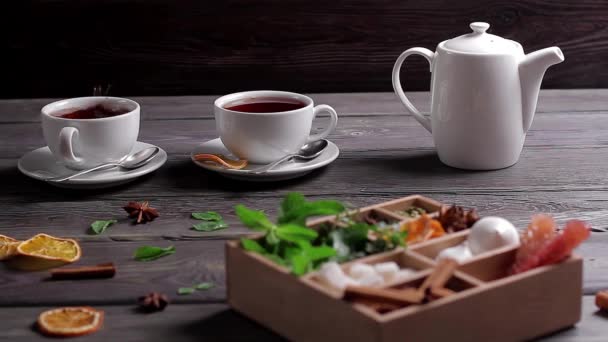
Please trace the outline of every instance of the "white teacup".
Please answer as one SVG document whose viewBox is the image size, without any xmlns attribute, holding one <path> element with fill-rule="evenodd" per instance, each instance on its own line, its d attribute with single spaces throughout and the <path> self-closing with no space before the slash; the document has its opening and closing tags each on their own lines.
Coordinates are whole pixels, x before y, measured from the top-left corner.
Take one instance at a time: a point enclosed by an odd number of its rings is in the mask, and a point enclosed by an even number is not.
<svg viewBox="0 0 608 342">
<path fill-rule="evenodd" d="M 140 120 L 140 107 L 138 103 L 128 99 L 112 97 L 82 97 L 58 101 L 47 105 L 41 109 L 42 127 L 45 141 L 57 160 L 74 169 L 84 169 L 108 162 L 117 161 L 130 153 L 138 137 Z M 102 104 L 106 108 L 123 110 L 127 113 L 99 118 L 65 118 L 60 116 L 68 112 L 80 109 L 91 108 Z"/>
<path fill-rule="evenodd" d="M 222 96 L 214 102 L 214 110 L 217 130 L 225 147 L 238 157 L 255 164 L 264 164 L 272 162 L 290 154 L 296 153 L 302 146 L 310 142 L 326 138 L 336 128 L 338 117 L 336 111 L 328 105 L 322 105 L 314 106 L 313 101 L 310 97 L 296 93 L 277 91 L 248 91 Z M 235 109 L 234 107 L 250 104 L 259 104 L 262 103 L 289 103 L 294 105 L 294 109 L 282 111 L 255 112 Z M 330 124 L 320 133 L 310 135 L 313 120 L 320 112 L 327 112 L 330 116 Z"/>
</svg>

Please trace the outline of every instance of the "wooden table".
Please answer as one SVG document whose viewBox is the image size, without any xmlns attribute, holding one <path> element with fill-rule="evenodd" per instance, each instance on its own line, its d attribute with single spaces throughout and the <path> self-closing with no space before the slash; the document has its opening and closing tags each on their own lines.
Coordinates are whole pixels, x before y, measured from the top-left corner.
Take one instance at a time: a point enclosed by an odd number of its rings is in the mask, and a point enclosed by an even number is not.
<svg viewBox="0 0 608 342">
<path fill-rule="evenodd" d="M 168 162 L 157 172 L 125 186 L 107 190 L 81 191 L 58 189 L 21 175 L 16 167 L 18 158 L 27 152 L 44 145 L 37 113 L 50 99 L 0 101 L 0 233 L 24 240 L 39 232 L 78 239 L 83 249 L 82 265 L 111 261 L 118 265 L 118 274 L 113 280 L 47 281 L 48 273 L 23 273 L 0 267 L 0 338 L 12 341 L 33 341 L 42 339 L 31 327 L 38 314 L 49 307 L 72 305 L 91 305 L 107 311 L 104 329 L 79 341 L 122 341 L 281 340 L 278 336 L 233 311 L 227 306 L 224 279 L 224 242 L 248 232 L 238 224 L 231 208 L 238 203 L 265 210 L 274 215 L 280 198 L 289 191 L 299 191 L 313 198 L 338 199 L 361 206 L 416 193 L 426 195 L 446 203 L 456 203 L 477 208 L 482 215 L 501 215 L 524 228 L 533 212 L 552 212 L 561 223 L 568 218 L 583 218 L 598 228 L 608 228 L 608 136 L 608 90 L 555 90 L 542 92 L 535 119 L 519 163 L 508 169 L 489 172 L 467 172 L 446 167 L 440 163 L 434 151 L 431 136 L 407 114 L 394 95 L 389 93 L 329 94 L 312 95 L 316 102 L 333 105 L 340 115 L 339 129 L 330 137 L 341 149 L 340 158 L 328 167 L 300 179 L 270 184 L 258 184 L 230 181 L 196 167 L 190 162 L 189 153 L 198 143 L 216 137 L 212 111 L 213 96 L 187 97 L 151 97 L 135 98 L 143 107 L 140 140 L 162 146 L 169 154 Z M 608 286 L 608 235 L 600 232 L 592 235 L 579 251 L 585 258 L 583 319 L 576 327 L 551 336 L 549 340 L 576 341 L 604 341 L 608 330 L 606 316 L 596 311 L 593 302 L 594 292 Z M 129 224 L 121 207 L 130 200 L 148 200 L 162 215 L 152 224 L 134 226 Z M 223 231 L 204 233 L 191 230 L 190 212 L 214 210 L 223 214 L 231 227 Z M 166 311 L 147 315 L 135 312 L 136 298 L 151 291 L 163 292 L 171 297 L 172 302 Z M 146 264 L 133 260 L 133 251 L 140 245 L 176 246 L 177 253 Z M 120 222 L 101 235 L 89 235 L 89 225 L 93 220 L 121 217 Z M 217 287 L 186 296 L 177 296 L 176 289 L 203 281 L 213 282 Z M 411 98 L 419 108 L 428 109 L 428 93 L 414 93 Z"/>
</svg>

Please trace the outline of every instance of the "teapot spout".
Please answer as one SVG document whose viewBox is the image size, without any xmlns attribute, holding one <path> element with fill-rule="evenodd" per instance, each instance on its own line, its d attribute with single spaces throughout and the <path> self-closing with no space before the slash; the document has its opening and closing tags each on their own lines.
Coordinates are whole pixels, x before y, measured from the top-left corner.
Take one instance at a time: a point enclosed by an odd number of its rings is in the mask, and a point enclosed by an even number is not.
<svg viewBox="0 0 608 342">
<path fill-rule="evenodd" d="M 526 133 L 530 127 L 536 108 L 541 82 L 547 68 L 553 65 L 564 61 L 564 56 L 559 47 L 548 47 L 525 55 L 523 60 L 519 64 L 519 71 L 521 87 L 523 122 L 523 129 Z"/>
</svg>

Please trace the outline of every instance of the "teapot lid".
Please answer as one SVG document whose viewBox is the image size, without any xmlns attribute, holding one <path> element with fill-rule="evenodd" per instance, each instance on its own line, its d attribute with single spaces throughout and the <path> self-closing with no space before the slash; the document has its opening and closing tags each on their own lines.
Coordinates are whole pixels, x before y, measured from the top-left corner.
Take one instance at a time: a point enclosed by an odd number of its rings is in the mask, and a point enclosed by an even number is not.
<svg viewBox="0 0 608 342">
<path fill-rule="evenodd" d="M 518 43 L 498 36 L 487 33 L 486 32 L 490 26 L 488 23 L 482 22 L 474 22 L 469 25 L 473 32 L 450 39 L 444 42 L 443 46 L 448 49 L 458 52 L 467 53 L 478 53 L 482 54 L 487 53 L 509 54 L 515 52 L 519 45 Z"/>
</svg>

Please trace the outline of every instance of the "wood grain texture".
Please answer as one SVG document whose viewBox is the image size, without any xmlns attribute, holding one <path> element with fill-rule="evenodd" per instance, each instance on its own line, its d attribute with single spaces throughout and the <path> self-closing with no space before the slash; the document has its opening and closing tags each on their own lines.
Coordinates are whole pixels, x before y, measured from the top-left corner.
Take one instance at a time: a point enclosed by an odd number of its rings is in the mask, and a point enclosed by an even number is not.
<svg viewBox="0 0 608 342">
<path fill-rule="evenodd" d="M 340 93 L 326 94 L 320 93 L 306 94 L 312 97 L 316 104 L 324 103 L 333 106 L 341 117 L 345 116 L 400 115 L 410 116 L 395 94 L 391 92 L 383 93 Z M 220 96 L 170 96 L 148 97 L 133 97 L 142 107 L 141 117 L 143 121 L 170 119 L 174 120 L 189 119 L 208 119 L 213 118 L 213 102 Z M 540 92 L 536 113 L 557 112 L 574 114 L 580 112 L 593 112 L 606 110 L 605 99 L 608 95 L 608 89 L 595 89 L 573 90 L 547 89 Z M 39 122 L 40 109 L 44 106 L 60 98 L 44 98 L 42 99 L 16 99 L 0 101 L 0 124 L 7 123 Z M 428 111 L 430 107 L 430 92 L 408 92 L 408 97 L 418 109 L 424 112 Z"/>
<path fill-rule="evenodd" d="M 126 0 L 84 2 L 73 0 L 27 0 L 1 3 L 4 70 L 0 95 L 4 98 L 89 95 L 94 84 L 113 84 L 113 94 L 127 95 L 218 94 L 247 89 L 283 89 L 325 92 L 348 91 L 387 91 L 391 89 L 390 73 L 397 56 L 407 48 L 418 46 L 434 49 L 440 41 L 469 32 L 469 22 L 482 20 L 492 23 L 491 32 L 521 42 L 527 52 L 553 45 L 561 46 L 567 61 L 547 72 L 544 85 L 549 88 L 608 87 L 608 49 L 606 45 L 608 8 L 602 0 L 571 0 L 556 2 L 537 0 L 446 1 L 442 0 L 418 1 L 380 0 L 332 1 L 292 0 L 288 6 L 277 0 L 250 1 L 240 0 L 211 2 L 154 0 L 145 2 Z M 427 90 L 429 83 L 428 63 L 419 58 L 408 61 L 406 82 L 408 90 Z"/>
<path fill-rule="evenodd" d="M 135 305 L 95 306 L 106 313 L 103 329 L 92 335 L 79 338 L 79 341 L 93 342 L 120 341 L 173 341 L 178 342 L 199 341 L 203 339 L 207 341 L 284 341 L 281 337 L 264 328 L 232 310 L 225 304 L 172 304 L 163 312 L 145 315 L 135 312 Z M 604 342 L 608 315 L 594 307 L 594 296 L 583 296 L 582 321 L 573 327 L 535 340 L 546 342 L 569 342 L 573 341 L 588 342 Z M 0 335 L 8 340 L 18 342 L 49 341 L 37 333 L 33 327 L 33 323 L 40 312 L 53 307 L 41 306 L 33 307 L 5 308 L 0 309 L 0 320 L 4 328 Z"/>
<path fill-rule="evenodd" d="M 225 301 L 223 248 L 225 241 L 249 233 L 237 221 L 231 208 L 238 203 L 265 210 L 272 216 L 281 197 L 289 191 L 300 191 L 312 198 L 333 198 L 364 206 L 415 193 L 419 193 L 446 203 L 454 203 L 477 208 L 482 215 L 504 216 L 523 229 L 534 212 L 551 212 L 561 224 L 568 218 L 583 218 L 600 230 L 608 228 L 607 140 L 604 133 L 608 127 L 608 90 L 542 91 L 539 109 L 519 163 L 511 168 L 489 172 L 468 172 L 445 167 L 436 157 L 431 136 L 410 117 L 391 93 L 339 94 L 313 94 L 316 102 L 334 105 L 342 115 L 338 130 L 330 137 L 341 149 L 341 157 L 330 166 L 301 179 L 269 184 L 256 184 L 230 181 L 196 167 L 189 160 L 190 150 L 198 143 L 215 137 L 211 103 L 216 96 L 184 97 L 146 97 L 136 99 L 144 105 L 141 140 L 159 145 L 169 152 L 169 162 L 155 173 L 123 187 L 86 192 L 54 188 L 21 175 L 16 168 L 17 158 L 44 143 L 37 118 L 39 109 L 49 99 L 0 101 L 0 233 L 23 239 L 40 232 L 80 239 L 84 253 L 79 265 L 113 261 L 118 265 L 118 276 L 109 280 L 51 282 L 43 280 L 48 273 L 21 273 L 0 266 L 0 339 L 31 341 L 38 337 L 29 327 L 43 305 L 88 304 L 106 306 L 109 329 L 82 340 L 165 340 L 172 333 L 177 341 L 202 340 L 271 340 L 279 338 L 227 309 Z M 608 234 L 597 232 L 578 251 L 584 258 L 584 289 L 589 295 L 608 286 Z M 603 316 L 595 315 L 589 298 L 585 298 L 585 316 L 579 327 L 550 337 L 557 340 L 601 341 L 606 330 Z M 174 298 L 173 311 L 142 317 L 132 311 L 135 298 L 152 290 L 162 291 Z M 161 216 L 149 225 L 131 226 L 121 208 L 128 200 L 148 200 L 160 210 Z M 196 232 L 189 229 L 194 222 L 189 216 L 192 211 L 214 210 L 223 214 L 231 227 L 225 230 L 209 233 Z M 143 244 L 164 246 L 175 245 L 178 253 L 150 263 L 132 261 L 133 250 Z M 176 296 L 177 287 L 192 285 L 201 281 L 212 281 L 217 285 L 214 289 L 187 296 Z M 89 234 L 88 227 L 93 220 L 115 218 L 120 222 L 98 236 Z M 429 93 L 413 93 L 416 104 L 425 109 Z M 231 327 L 224 337 L 219 333 Z"/>
</svg>

